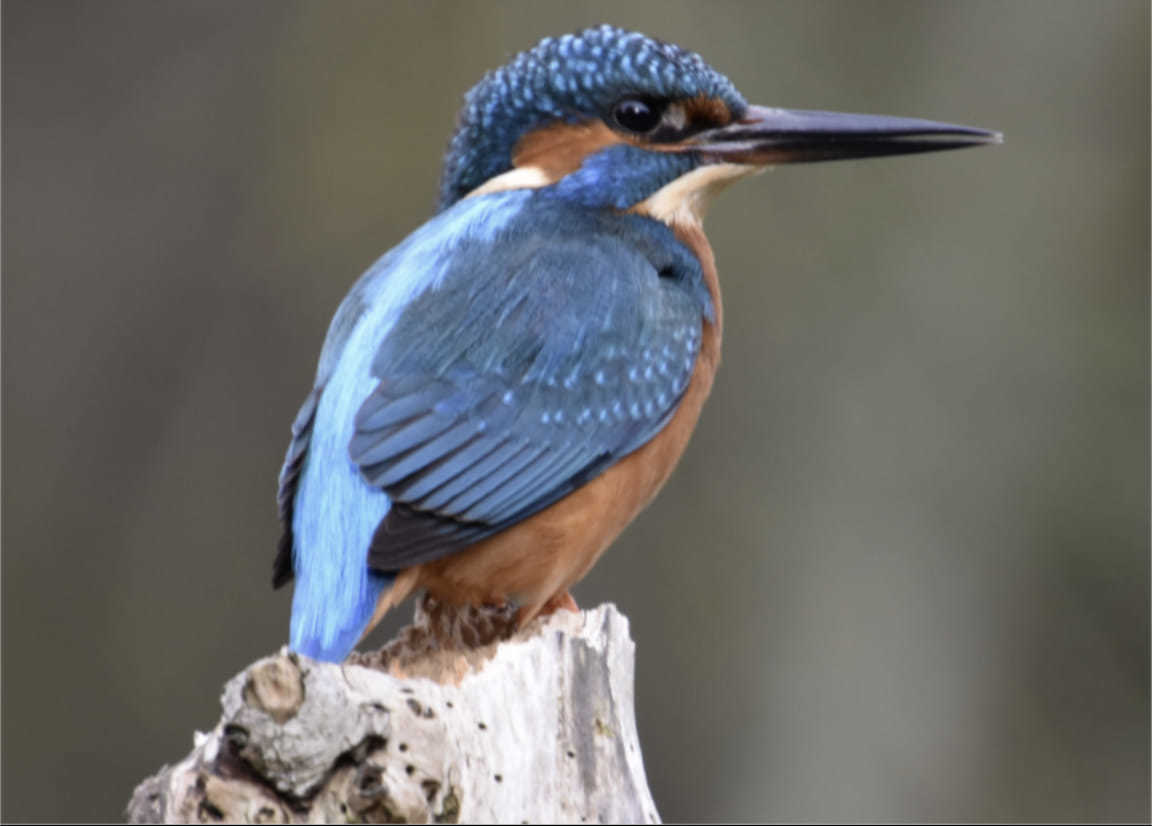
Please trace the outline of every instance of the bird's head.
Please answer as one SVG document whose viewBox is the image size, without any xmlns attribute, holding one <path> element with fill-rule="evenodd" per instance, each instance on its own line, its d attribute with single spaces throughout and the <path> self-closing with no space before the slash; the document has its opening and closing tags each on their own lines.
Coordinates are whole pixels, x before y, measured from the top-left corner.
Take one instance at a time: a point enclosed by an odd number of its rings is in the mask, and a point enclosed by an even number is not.
<svg viewBox="0 0 1152 826">
<path fill-rule="evenodd" d="M 441 210 L 468 196 L 502 190 L 549 187 L 559 196 L 582 204 L 646 212 L 671 223 L 697 219 L 709 195 L 728 182 L 774 164 L 935 151 L 997 141 L 1000 136 L 980 129 L 906 118 L 788 110 L 749 105 L 733 84 L 696 54 L 646 36 L 605 25 L 558 38 L 548 38 L 488 75 L 468 93 L 445 162 L 439 204 Z"/>
</svg>

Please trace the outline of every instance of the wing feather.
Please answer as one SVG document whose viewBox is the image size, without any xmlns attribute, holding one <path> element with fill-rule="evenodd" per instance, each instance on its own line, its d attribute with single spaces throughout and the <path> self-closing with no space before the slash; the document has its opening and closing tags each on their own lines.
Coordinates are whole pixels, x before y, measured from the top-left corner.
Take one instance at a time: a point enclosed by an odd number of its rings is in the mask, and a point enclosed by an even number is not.
<svg viewBox="0 0 1152 826">
<path fill-rule="evenodd" d="M 668 422 L 689 382 L 698 352 L 701 325 L 713 312 L 696 258 L 663 225 L 633 216 L 604 216 L 567 212 L 555 218 L 540 210 L 526 216 L 532 230 L 491 239 L 491 254 L 460 255 L 451 260 L 435 284 L 411 300 L 384 334 L 370 363 L 376 386 L 357 410 L 347 452 L 365 483 L 387 493 L 393 504 L 373 535 L 367 563 L 385 573 L 446 556 L 531 516 L 582 485 L 652 438 Z M 310 425 L 322 387 L 318 386 L 298 415 L 281 478 L 280 501 L 287 528 L 275 574 L 279 580 L 291 577 L 291 511 L 295 483 L 306 457 Z"/>
</svg>

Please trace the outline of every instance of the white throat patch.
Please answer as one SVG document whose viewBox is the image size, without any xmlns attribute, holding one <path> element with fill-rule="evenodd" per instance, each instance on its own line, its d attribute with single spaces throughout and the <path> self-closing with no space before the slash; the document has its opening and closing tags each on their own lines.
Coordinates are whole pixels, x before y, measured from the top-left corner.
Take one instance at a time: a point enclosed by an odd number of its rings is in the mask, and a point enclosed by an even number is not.
<svg viewBox="0 0 1152 826">
<path fill-rule="evenodd" d="M 762 172 L 767 167 L 747 164 L 719 163 L 699 167 L 679 177 L 628 210 L 654 218 L 670 225 L 700 226 L 705 213 L 714 196 L 738 180 Z M 466 198 L 504 191 L 539 188 L 552 185 L 557 179 L 538 166 L 522 166 L 495 176 L 467 194 Z"/>
<path fill-rule="evenodd" d="M 524 166 L 514 168 L 504 173 L 495 176 L 467 194 L 468 198 L 497 192 L 524 189 L 540 188 L 550 185 L 556 181 L 538 166 Z"/>
<path fill-rule="evenodd" d="M 700 226 L 705 212 L 715 195 L 736 181 L 763 171 L 763 166 L 745 164 L 719 163 L 699 167 L 683 175 L 666 185 L 643 201 L 632 207 L 629 211 L 649 216 L 672 226 Z"/>
</svg>

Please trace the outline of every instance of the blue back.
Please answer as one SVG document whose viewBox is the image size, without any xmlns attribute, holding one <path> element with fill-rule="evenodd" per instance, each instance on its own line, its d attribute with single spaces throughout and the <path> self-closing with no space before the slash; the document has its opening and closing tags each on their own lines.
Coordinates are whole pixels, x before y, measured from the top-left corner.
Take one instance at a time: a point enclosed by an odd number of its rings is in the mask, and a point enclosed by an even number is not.
<svg viewBox="0 0 1152 826">
<path fill-rule="evenodd" d="M 473 199 L 429 222 L 382 258 L 360 278 L 340 306 L 330 326 L 320 359 L 315 386 L 294 425 L 294 435 L 281 476 L 279 500 L 286 528 L 276 566 L 276 582 L 296 577 L 290 636 L 291 649 L 319 659 L 341 661 L 354 646 L 371 615 L 380 591 L 391 582 L 391 577 L 370 571 L 366 564 L 367 549 L 377 525 L 389 511 L 390 501 L 385 492 L 365 484 L 347 453 L 357 409 L 377 386 L 370 367 L 377 348 L 405 307 L 416 296 L 443 277 L 457 244 L 488 244 L 518 212 L 521 198 Z"/>
</svg>

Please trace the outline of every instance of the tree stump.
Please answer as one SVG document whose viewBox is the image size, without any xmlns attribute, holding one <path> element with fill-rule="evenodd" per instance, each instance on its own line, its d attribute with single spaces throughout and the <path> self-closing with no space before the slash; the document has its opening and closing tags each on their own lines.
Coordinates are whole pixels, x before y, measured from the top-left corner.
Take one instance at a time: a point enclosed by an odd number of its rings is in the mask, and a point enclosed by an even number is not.
<svg viewBox="0 0 1152 826">
<path fill-rule="evenodd" d="M 344 664 L 321 663 L 286 651 L 254 663 L 224 686 L 222 718 L 210 733 L 195 733 L 193 751 L 177 765 L 167 766 L 138 786 L 126 811 L 130 822 L 213 822 L 304 823 L 320 822 L 525 823 L 660 822 L 647 785 L 635 724 L 633 695 L 634 649 L 626 619 L 610 604 L 583 613 L 558 612 L 499 642 L 477 648 L 434 644 L 434 617 L 418 610 L 417 621 L 377 654 L 357 655 Z"/>
</svg>

